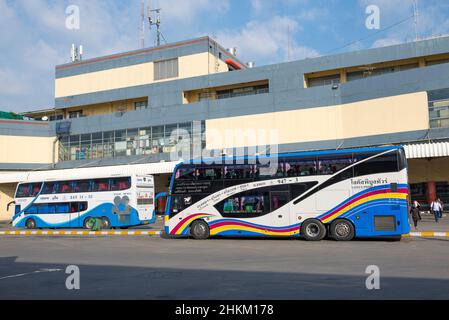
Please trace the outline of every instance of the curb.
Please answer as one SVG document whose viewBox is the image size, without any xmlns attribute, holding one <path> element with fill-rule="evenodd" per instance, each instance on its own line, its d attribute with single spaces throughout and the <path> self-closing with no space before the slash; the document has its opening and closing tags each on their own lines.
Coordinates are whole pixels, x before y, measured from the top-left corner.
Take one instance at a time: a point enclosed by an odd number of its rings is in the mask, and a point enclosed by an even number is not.
<svg viewBox="0 0 449 320">
<path fill-rule="evenodd" d="M 161 231 L 99 231 L 95 232 L 91 231 L 0 231 L 0 235 L 11 236 L 15 235 L 18 236 L 29 236 L 40 235 L 63 236 L 155 236 L 163 234 Z"/>
<path fill-rule="evenodd" d="M 407 237 L 449 237 L 449 232 L 411 232 L 410 234 L 406 235 L 403 236 Z"/>
</svg>

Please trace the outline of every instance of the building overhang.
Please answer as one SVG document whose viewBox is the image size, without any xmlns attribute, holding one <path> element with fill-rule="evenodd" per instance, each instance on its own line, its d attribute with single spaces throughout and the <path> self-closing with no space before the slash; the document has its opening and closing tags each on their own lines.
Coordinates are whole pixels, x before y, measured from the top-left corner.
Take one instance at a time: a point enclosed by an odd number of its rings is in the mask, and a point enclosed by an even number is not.
<svg viewBox="0 0 449 320">
<path fill-rule="evenodd" d="M 404 145 L 405 150 L 407 159 L 420 159 L 440 157 L 449 157 L 449 142 L 430 142 L 428 143 L 421 143 Z"/>
</svg>

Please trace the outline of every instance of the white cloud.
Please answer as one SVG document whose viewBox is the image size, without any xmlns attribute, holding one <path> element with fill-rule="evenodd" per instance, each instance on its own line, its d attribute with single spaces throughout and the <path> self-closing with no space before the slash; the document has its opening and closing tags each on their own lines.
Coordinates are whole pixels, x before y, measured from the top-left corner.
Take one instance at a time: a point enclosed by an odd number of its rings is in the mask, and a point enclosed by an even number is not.
<svg viewBox="0 0 449 320">
<path fill-rule="evenodd" d="M 288 17 L 282 16 L 274 16 L 271 20 L 265 21 L 253 20 L 249 22 L 240 30 L 224 30 L 217 35 L 218 41 L 227 47 L 237 47 L 241 59 L 246 61 L 259 60 L 267 61 L 272 63 L 286 60 L 288 51 L 288 34 L 290 28 L 291 39 L 294 39 L 294 34 L 302 29 L 300 25 L 294 20 Z M 298 45 L 294 40 L 291 40 L 290 45 L 291 59 L 293 60 L 319 55 L 316 50 L 303 46 Z"/>
<path fill-rule="evenodd" d="M 153 1 L 154 6 L 159 6 L 162 10 L 162 18 L 175 23 L 185 24 L 189 24 L 195 21 L 200 15 L 205 13 L 214 14 L 225 14 L 229 10 L 230 6 L 229 0 L 187 0 L 163 0 L 158 3 Z"/>
</svg>

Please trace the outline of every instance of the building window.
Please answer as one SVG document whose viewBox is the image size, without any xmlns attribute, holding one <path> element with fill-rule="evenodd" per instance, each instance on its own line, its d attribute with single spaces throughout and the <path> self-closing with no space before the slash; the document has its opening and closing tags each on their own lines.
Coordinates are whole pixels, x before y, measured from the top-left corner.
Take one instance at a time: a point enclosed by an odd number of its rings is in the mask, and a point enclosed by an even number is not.
<svg viewBox="0 0 449 320">
<path fill-rule="evenodd" d="M 438 100 L 434 101 L 430 101 L 429 104 L 429 110 L 430 128 L 448 128 L 449 126 L 449 100 Z"/>
<path fill-rule="evenodd" d="M 75 118 L 79 118 L 83 117 L 83 111 L 81 110 L 77 110 L 79 111 L 75 111 L 69 112 L 69 118 L 71 119 Z"/>
<path fill-rule="evenodd" d="M 49 121 L 56 121 L 63 120 L 64 118 L 62 114 L 60 115 L 56 115 L 56 116 L 54 115 L 49 117 Z"/>
<path fill-rule="evenodd" d="M 332 75 L 330 76 L 321 77 L 315 78 L 310 78 L 308 81 L 308 87 L 316 87 L 320 86 L 333 85 L 340 84 L 340 75 Z"/>
<path fill-rule="evenodd" d="M 179 77 L 178 76 L 179 73 L 178 68 L 178 58 L 174 58 L 176 59 L 172 59 L 160 61 L 154 63 L 154 79 L 156 80 L 160 80 Z"/>
<path fill-rule="evenodd" d="M 147 109 L 148 107 L 148 103 L 145 101 L 141 101 L 143 102 L 136 102 L 135 105 L 135 109 L 136 111 L 141 110 Z"/>
<path fill-rule="evenodd" d="M 253 86 L 245 87 L 232 89 L 224 90 L 217 91 L 216 96 L 217 99 L 224 99 L 243 96 L 260 94 L 269 93 L 269 85 L 267 84 L 263 84 L 265 85 Z"/>
<path fill-rule="evenodd" d="M 201 143 L 201 148 L 205 148 L 205 122 L 201 121 L 201 132 L 197 133 L 193 131 L 193 122 L 168 125 L 123 130 L 119 130 L 108 132 L 100 132 L 82 135 L 75 135 L 61 138 L 60 143 L 59 153 L 61 161 L 84 160 L 109 158 L 123 156 L 148 155 L 172 152 L 180 140 L 190 138 L 190 144 L 198 142 Z M 180 130 L 179 135 L 173 134 L 176 130 Z"/>
</svg>

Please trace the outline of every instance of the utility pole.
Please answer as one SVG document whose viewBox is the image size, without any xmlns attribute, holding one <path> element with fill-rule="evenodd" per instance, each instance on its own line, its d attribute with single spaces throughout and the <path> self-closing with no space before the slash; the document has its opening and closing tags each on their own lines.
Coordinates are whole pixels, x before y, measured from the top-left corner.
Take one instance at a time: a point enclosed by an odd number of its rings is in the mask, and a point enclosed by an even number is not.
<svg viewBox="0 0 449 320">
<path fill-rule="evenodd" d="M 161 44 L 161 40 L 164 40 L 165 43 L 165 39 L 161 31 L 161 9 L 159 8 L 153 9 L 149 6 L 148 14 L 150 31 L 152 26 L 156 26 L 156 46 L 160 46 Z M 153 20 L 153 15 L 155 16 Z"/>
</svg>

